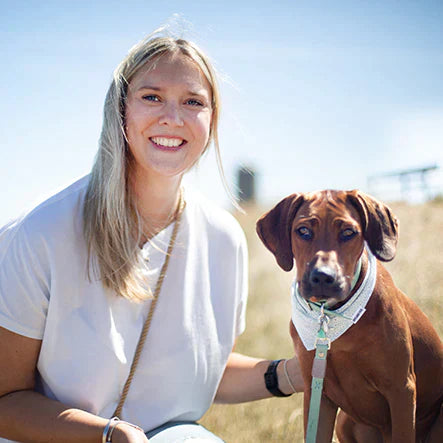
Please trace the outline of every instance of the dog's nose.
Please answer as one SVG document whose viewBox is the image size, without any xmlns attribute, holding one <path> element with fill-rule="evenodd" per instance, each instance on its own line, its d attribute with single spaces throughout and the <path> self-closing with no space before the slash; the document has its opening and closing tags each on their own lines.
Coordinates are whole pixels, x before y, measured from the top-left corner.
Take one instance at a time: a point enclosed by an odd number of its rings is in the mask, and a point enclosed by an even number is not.
<svg viewBox="0 0 443 443">
<path fill-rule="evenodd" d="M 330 286 L 334 284 L 336 280 L 336 272 L 331 268 L 327 266 L 320 266 L 322 267 L 317 267 L 312 270 L 310 276 L 310 283 L 314 286 Z"/>
</svg>

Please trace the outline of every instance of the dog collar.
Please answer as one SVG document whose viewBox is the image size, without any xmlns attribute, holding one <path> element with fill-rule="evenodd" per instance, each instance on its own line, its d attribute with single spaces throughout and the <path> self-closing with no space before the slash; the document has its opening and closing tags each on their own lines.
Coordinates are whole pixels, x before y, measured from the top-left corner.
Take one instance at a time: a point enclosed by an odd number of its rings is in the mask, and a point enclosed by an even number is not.
<svg viewBox="0 0 443 443">
<path fill-rule="evenodd" d="M 323 309 L 326 315 L 328 328 L 327 336 L 332 342 L 338 338 L 360 319 L 366 310 L 366 306 L 374 289 L 376 280 L 376 258 L 366 246 L 368 257 L 368 269 L 361 285 L 356 292 L 346 304 L 335 310 Z M 306 349 L 312 351 L 315 347 L 315 341 L 319 326 L 318 322 L 320 314 L 321 306 L 313 303 L 309 303 L 299 294 L 298 285 L 295 279 L 291 287 L 292 321 Z"/>
<path fill-rule="evenodd" d="M 355 287 L 357 283 L 360 276 L 362 264 L 362 255 L 358 260 L 356 272 L 354 274 L 353 279 L 351 283 L 351 287 L 350 291 L 352 291 Z"/>
</svg>

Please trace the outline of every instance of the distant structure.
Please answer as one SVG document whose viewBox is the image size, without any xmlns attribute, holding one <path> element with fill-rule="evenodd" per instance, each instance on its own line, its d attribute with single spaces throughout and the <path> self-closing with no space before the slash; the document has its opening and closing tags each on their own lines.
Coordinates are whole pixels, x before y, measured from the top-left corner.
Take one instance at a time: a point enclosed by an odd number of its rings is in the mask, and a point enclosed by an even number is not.
<svg viewBox="0 0 443 443">
<path fill-rule="evenodd" d="M 256 175 L 254 169 L 250 167 L 243 166 L 238 169 L 237 176 L 237 196 L 240 202 L 256 202 L 256 185 L 255 187 Z"/>
<path fill-rule="evenodd" d="M 411 192 L 418 190 L 422 193 L 422 197 L 427 200 L 431 198 L 432 196 L 431 188 L 428 181 L 429 173 L 438 169 L 439 168 L 436 164 L 428 166 L 389 172 L 375 175 L 368 177 L 368 187 L 373 193 L 380 185 L 383 182 L 394 179 L 399 181 L 401 197 L 402 200 L 407 200 Z"/>
</svg>

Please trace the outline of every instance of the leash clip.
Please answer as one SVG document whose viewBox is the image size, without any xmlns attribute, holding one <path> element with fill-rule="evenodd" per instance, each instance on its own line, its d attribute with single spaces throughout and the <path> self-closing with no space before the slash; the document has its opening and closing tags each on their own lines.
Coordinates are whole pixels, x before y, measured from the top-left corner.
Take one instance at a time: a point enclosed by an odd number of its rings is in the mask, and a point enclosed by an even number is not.
<svg viewBox="0 0 443 443">
<path fill-rule="evenodd" d="M 314 345 L 316 349 L 318 345 L 323 346 L 327 346 L 328 350 L 330 350 L 331 346 L 331 341 L 329 338 L 325 337 L 316 337 Z"/>
<path fill-rule="evenodd" d="M 320 314 L 318 320 L 320 328 L 321 329 L 323 329 L 324 333 L 327 334 L 329 328 L 328 325 L 330 321 L 330 319 L 324 312 L 324 302 L 321 306 L 320 310 Z"/>
</svg>

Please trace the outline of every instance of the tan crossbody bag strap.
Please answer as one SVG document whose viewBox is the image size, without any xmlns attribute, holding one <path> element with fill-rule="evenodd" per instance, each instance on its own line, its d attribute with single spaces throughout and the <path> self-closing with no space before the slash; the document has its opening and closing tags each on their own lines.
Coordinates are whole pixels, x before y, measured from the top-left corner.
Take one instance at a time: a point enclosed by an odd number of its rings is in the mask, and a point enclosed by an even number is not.
<svg viewBox="0 0 443 443">
<path fill-rule="evenodd" d="M 172 232 L 165 259 L 159 275 L 150 309 L 142 330 L 136 349 L 130 371 L 122 392 L 121 397 L 113 416 L 116 417 L 121 417 L 122 408 L 124 404 L 142 352 L 149 330 L 162 286 L 167 270 L 176 239 L 183 211 L 185 205 L 182 197 L 181 197 L 175 220 L 175 224 Z"/>
</svg>

